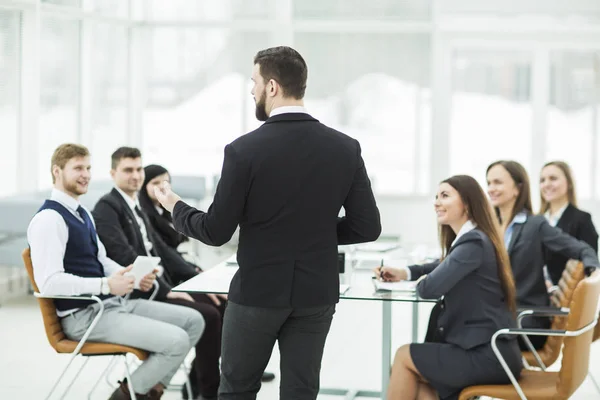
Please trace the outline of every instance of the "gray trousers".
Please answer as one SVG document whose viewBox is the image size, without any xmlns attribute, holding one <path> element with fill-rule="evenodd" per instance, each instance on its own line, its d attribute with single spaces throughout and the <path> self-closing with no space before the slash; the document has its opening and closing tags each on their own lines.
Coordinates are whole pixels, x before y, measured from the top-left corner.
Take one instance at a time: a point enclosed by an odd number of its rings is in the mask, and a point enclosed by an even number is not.
<svg viewBox="0 0 600 400">
<path fill-rule="evenodd" d="M 316 399 L 319 389 L 319 379 L 323 352 L 326 339 L 335 310 L 335 305 L 312 308 L 264 308 L 244 306 L 229 302 L 225 311 L 222 338 L 222 353 L 221 378 L 219 393 L 219 400 L 238 400 L 255 399 L 261 385 L 261 377 L 271 356 L 275 342 L 279 342 L 281 379 L 280 386 L 280 400 L 305 400 Z"/>
<path fill-rule="evenodd" d="M 90 335 L 88 341 L 118 344 L 139 348 L 151 353 L 148 359 L 141 364 L 131 376 L 131 383 L 136 393 L 146 394 L 157 382 L 167 386 L 188 353 L 202 335 L 205 325 L 202 315 L 194 309 L 190 308 L 141 299 L 125 300 L 119 297 L 114 297 L 104 301 L 104 313 Z M 62 319 L 61 323 L 66 336 L 73 340 L 80 340 L 99 311 L 99 304 L 96 303 L 88 307 Z"/>
</svg>

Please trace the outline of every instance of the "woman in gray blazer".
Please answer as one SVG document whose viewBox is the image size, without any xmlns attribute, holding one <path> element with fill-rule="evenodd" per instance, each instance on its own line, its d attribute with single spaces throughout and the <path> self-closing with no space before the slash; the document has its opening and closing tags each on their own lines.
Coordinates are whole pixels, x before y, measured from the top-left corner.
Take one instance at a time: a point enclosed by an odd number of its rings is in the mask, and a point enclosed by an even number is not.
<svg viewBox="0 0 600 400">
<path fill-rule="evenodd" d="M 440 263 L 430 264 L 410 271 L 413 279 L 418 277 L 417 292 L 422 298 L 435 299 L 442 297 L 437 323 L 440 341 L 433 343 L 415 343 L 399 347 L 393 364 L 388 395 L 388 399 L 456 399 L 464 387 L 479 384 L 504 384 L 510 381 L 494 354 L 490 344 L 492 335 L 500 329 L 515 326 L 514 314 L 516 294 L 508 257 L 500 236 L 498 226 L 484 192 L 473 178 L 464 175 L 451 177 L 440 184 L 435 203 L 443 254 Z M 515 376 L 519 376 L 522 366 L 520 351 L 516 340 L 508 337 L 498 339 L 498 346 Z M 378 278 L 388 281 L 407 279 L 406 270 L 383 267 L 376 271 Z"/>
<path fill-rule="evenodd" d="M 533 215 L 532 211 L 529 178 L 523 166 L 515 161 L 498 161 L 491 164 L 487 170 L 488 193 L 504 235 L 504 242 L 509 255 L 517 291 L 517 304 L 521 307 L 550 306 L 543 270 L 545 263 L 544 255 L 549 251 L 567 258 L 581 260 L 588 271 L 599 267 L 598 257 L 593 249 L 587 244 L 572 237 L 561 230 L 550 225 L 543 215 Z M 523 327 L 549 329 L 551 319 L 544 317 L 537 317 L 523 319 Z M 544 346 L 547 336 L 528 336 L 534 346 L 538 349 Z M 521 348 L 527 349 L 522 341 Z"/>
</svg>

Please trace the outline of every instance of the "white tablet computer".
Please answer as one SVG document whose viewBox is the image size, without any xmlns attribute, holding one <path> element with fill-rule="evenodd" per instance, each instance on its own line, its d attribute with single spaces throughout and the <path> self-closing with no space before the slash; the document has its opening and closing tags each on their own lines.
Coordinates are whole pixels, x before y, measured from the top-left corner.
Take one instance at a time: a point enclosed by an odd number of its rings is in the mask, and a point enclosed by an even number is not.
<svg viewBox="0 0 600 400">
<path fill-rule="evenodd" d="M 134 289 L 139 289 L 139 284 L 142 278 L 156 269 L 161 259 L 158 257 L 138 256 L 133 264 L 133 268 L 126 275 L 135 277 L 134 285 Z"/>
</svg>

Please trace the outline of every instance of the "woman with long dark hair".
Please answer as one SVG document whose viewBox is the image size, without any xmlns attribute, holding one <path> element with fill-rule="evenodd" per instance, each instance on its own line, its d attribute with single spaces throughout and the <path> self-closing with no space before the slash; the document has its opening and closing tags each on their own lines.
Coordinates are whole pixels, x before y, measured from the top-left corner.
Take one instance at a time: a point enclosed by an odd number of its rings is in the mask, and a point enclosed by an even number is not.
<svg viewBox="0 0 600 400">
<path fill-rule="evenodd" d="M 186 236 L 176 231 L 173 226 L 171 213 L 163 208 L 156 198 L 154 188 L 166 181 L 170 182 L 171 178 L 167 169 L 159 165 L 151 164 L 144 168 L 145 174 L 145 178 L 141 189 L 138 195 L 140 205 L 148 217 L 154 229 L 161 237 L 166 244 L 175 249 L 182 243 L 189 240 Z"/>
<path fill-rule="evenodd" d="M 496 219 L 482 189 L 472 177 L 461 175 L 452 177 L 440 183 L 435 203 L 435 210 L 440 227 L 439 234 L 442 250 L 442 257 L 439 263 L 410 267 L 411 279 L 420 279 L 416 289 L 421 298 L 436 299 L 443 297 L 436 323 L 440 338 L 437 342 L 405 345 L 398 349 L 393 365 L 388 394 L 388 399 L 457 399 L 460 392 L 464 387 L 479 384 L 502 384 L 511 382 L 494 355 L 491 345 L 492 335 L 501 328 L 515 327 L 515 289 L 508 256 L 501 237 Z M 519 377 L 522 367 L 521 357 L 517 342 L 514 338 L 502 337 L 498 340 L 498 346 L 514 375 Z M 405 270 L 385 267 L 377 271 L 384 280 L 393 281 L 407 278 Z"/>
<path fill-rule="evenodd" d="M 505 245 L 509 255 L 517 291 L 517 304 L 521 307 L 542 307 L 550 305 L 543 270 L 545 263 L 545 253 L 550 251 L 561 255 L 566 258 L 581 260 L 588 271 L 599 267 L 598 257 L 593 249 L 587 244 L 576 239 L 557 228 L 551 226 L 542 215 L 533 215 L 531 201 L 529 178 L 524 167 L 517 162 L 500 160 L 493 163 L 487 169 L 488 194 L 503 232 Z M 546 317 L 529 317 L 522 320 L 524 328 L 550 328 L 550 319 Z M 542 348 L 548 338 L 544 336 L 528 336 L 536 349 Z M 527 349 L 526 345 L 521 341 L 521 349 Z"/>
</svg>

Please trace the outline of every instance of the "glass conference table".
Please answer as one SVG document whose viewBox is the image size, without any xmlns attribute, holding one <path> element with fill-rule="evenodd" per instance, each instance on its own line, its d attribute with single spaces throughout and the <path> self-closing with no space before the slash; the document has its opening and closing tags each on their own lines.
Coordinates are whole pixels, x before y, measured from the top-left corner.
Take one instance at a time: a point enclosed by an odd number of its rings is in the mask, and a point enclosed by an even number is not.
<svg viewBox="0 0 600 400">
<path fill-rule="evenodd" d="M 382 338 L 381 391 L 373 391 L 349 389 L 321 388 L 319 393 L 325 395 L 332 395 L 343 396 L 347 399 L 353 399 L 357 397 L 364 397 L 385 399 L 389 381 L 392 358 L 392 302 L 403 302 L 412 303 L 412 342 L 418 342 L 418 336 L 419 302 L 426 302 L 432 303 L 436 300 L 427 300 L 419 298 L 414 291 L 376 291 L 371 272 L 366 270 L 355 270 L 351 277 L 350 285 L 340 285 L 340 300 L 371 301 L 382 302 Z M 206 293 L 227 294 L 231 280 L 238 269 L 237 263 L 223 262 L 172 289 L 173 291 L 197 293 Z"/>
</svg>

